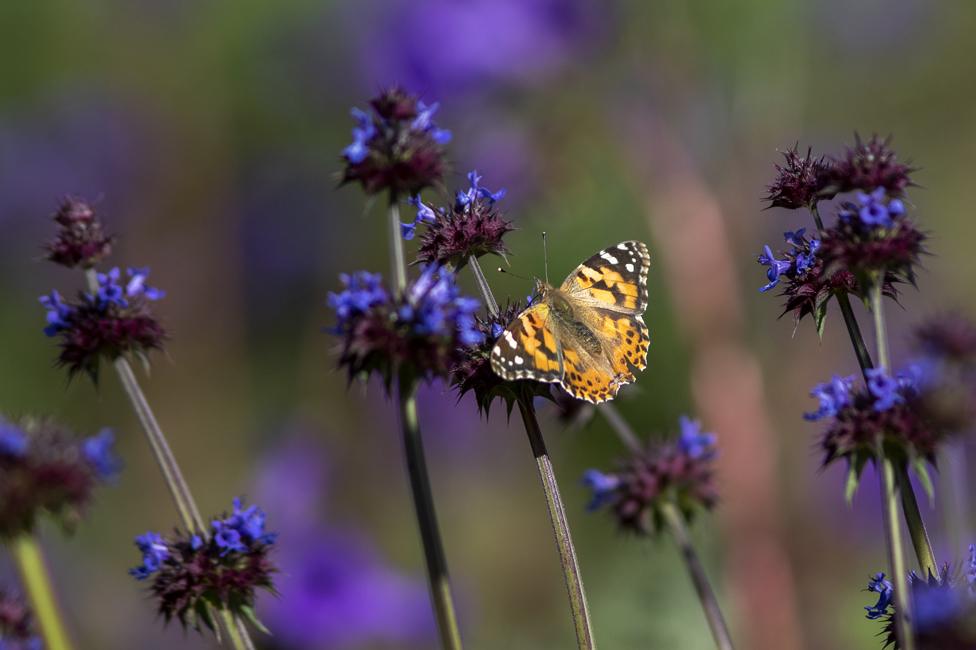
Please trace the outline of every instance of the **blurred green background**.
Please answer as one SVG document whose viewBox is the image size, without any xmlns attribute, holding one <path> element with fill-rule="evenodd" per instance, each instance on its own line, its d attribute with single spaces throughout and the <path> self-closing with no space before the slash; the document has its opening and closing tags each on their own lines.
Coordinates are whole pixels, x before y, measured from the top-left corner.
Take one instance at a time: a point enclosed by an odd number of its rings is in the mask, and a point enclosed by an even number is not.
<svg viewBox="0 0 976 650">
<path fill-rule="evenodd" d="M 177 523 L 168 494 L 115 378 L 106 373 L 98 390 L 53 368 L 54 344 L 42 335 L 41 293 L 80 287 L 81 277 L 39 261 L 41 244 L 54 232 L 49 218 L 65 193 L 87 197 L 119 239 L 114 262 L 152 268 L 154 283 L 169 292 L 157 311 L 173 337 L 143 382 L 204 511 L 218 513 L 239 493 L 260 502 L 282 532 L 281 603 L 263 596 L 260 608 L 276 633 L 267 648 L 432 648 L 435 644 L 423 583 L 422 559 L 391 409 L 376 386 L 349 386 L 337 370 L 325 299 L 343 270 L 387 270 L 385 217 L 354 188 L 337 189 L 338 153 L 349 140 L 349 110 L 394 80 L 442 105 L 437 121 L 454 132 L 448 187 L 460 187 L 467 169 L 479 168 L 487 186 L 509 188 L 502 206 L 519 229 L 507 239 L 515 273 L 542 274 L 541 230 L 549 231 L 552 275 L 559 276 L 603 246 L 631 237 L 647 241 L 652 252 L 649 368 L 616 404 L 643 435 L 672 432 L 681 413 L 697 414 L 720 437 L 720 504 L 715 514 L 695 522 L 694 533 L 742 648 L 875 648 L 878 626 L 863 617 L 866 579 L 885 565 L 875 482 L 869 477 L 851 510 L 843 504 L 841 471 L 820 472 L 815 427 L 801 420 L 812 384 L 857 367 L 835 313 L 821 344 L 807 321 L 795 331 L 774 296 L 757 293 L 765 279 L 754 255 L 809 219 L 800 213 L 764 209 L 760 198 L 782 150 L 796 142 L 835 154 L 854 132 L 896 134 L 895 148 L 921 168 L 911 200 L 932 241 L 918 288 L 890 309 L 895 353 L 904 359 L 910 325 L 947 307 L 972 308 L 975 266 L 969 189 L 976 148 L 974 97 L 976 6 L 963 1 L 683 2 L 512 0 L 364 0 L 360 2 L 129 0 L 0 3 L 0 412 L 53 414 L 85 433 L 114 426 L 127 467 L 115 487 L 103 490 L 73 538 L 45 528 L 43 538 L 73 632 L 82 648 L 209 647 L 210 642 L 155 621 L 151 601 L 125 571 L 139 561 L 132 536 Z M 573 647 L 573 631 L 533 460 L 521 426 L 498 410 L 487 423 L 441 384 L 424 389 L 420 408 L 439 513 L 468 648 L 523 650 Z M 578 478 L 587 466 L 608 467 L 622 450 L 601 417 L 568 431 L 548 407 L 542 420 L 569 510 L 599 643 L 604 648 L 708 648 L 711 639 L 674 545 L 622 536 L 604 514 L 587 514 Z M 963 538 L 945 532 L 938 509 L 927 510 L 942 557 L 959 556 Z M 523 297 L 531 283 L 491 273 L 497 295 Z M 317 634 L 287 629 L 291 607 L 307 613 Z M 356 585 L 366 563 L 379 578 Z M 347 541 L 309 549 L 319 537 Z"/>
</svg>

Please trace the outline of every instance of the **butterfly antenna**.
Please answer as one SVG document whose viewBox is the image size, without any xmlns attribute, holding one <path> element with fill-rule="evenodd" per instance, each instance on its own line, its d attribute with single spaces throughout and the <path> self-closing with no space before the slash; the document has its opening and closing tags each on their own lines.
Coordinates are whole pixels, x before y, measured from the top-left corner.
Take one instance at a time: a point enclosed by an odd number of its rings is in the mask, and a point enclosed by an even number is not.
<svg viewBox="0 0 976 650">
<path fill-rule="evenodd" d="M 549 284 L 548 265 L 548 255 L 547 234 L 544 230 L 542 233 L 544 253 L 544 260 L 545 280 L 547 285 Z"/>
<path fill-rule="evenodd" d="M 522 280 L 531 281 L 531 278 L 527 278 L 523 276 L 514 273 L 501 267 L 497 267 L 497 272 L 506 274 L 511 276 Z"/>
</svg>

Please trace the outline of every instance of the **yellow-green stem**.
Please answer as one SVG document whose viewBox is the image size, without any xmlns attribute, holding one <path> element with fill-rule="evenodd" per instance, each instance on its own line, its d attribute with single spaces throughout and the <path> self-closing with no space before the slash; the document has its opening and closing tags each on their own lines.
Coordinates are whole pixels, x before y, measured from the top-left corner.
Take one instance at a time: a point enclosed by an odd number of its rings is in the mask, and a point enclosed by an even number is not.
<svg viewBox="0 0 976 650">
<path fill-rule="evenodd" d="M 46 650 L 69 650 L 73 648 L 62 617 L 54 592 L 47 567 L 40 548 L 35 537 L 22 534 L 11 542 L 11 549 L 17 569 L 39 629 Z"/>
<path fill-rule="evenodd" d="M 910 625 L 912 618 L 911 601 L 904 558 L 900 524 L 898 517 L 898 502 L 894 463 L 885 453 L 883 434 L 876 441 L 876 454 L 880 477 L 882 508 L 895 604 L 894 617 L 895 631 L 901 650 L 914 650 L 915 645 Z M 871 288 L 871 304 L 875 329 L 877 356 L 879 367 L 886 372 L 890 369 L 886 325 L 883 309 L 883 272 Z"/>
<path fill-rule="evenodd" d="M 665 502 L 661 508 L 662 515 L 669 530 L 678 545 L 690 576 L 702 606 L 713 637 L 719 650 L 733 650 L 733 645 L 729 631 L 717 599 L 694 547 L 683 516 L 673 503 Z"/>
</svg>

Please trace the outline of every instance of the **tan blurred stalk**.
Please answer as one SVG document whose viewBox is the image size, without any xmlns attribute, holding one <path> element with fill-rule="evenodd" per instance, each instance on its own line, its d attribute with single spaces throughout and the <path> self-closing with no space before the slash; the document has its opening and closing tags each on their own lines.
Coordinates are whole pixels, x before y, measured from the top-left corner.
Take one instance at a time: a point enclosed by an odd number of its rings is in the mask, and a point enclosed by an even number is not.
<svg viewBox="0 0 976 650">
<path fill-rule="evenodd" d="M 652 265 L 660 264 L 691 352 L 692 390 L 699 414 L 722 439 L 718 468 L 723 500 L 716 513 L 723 529 L 725 583 L 729 609 L 738 620 L 737 635 L 741 647 L 757 650 L 797 650 L 803 647 L 794 581 L 784 535 L 776 469 L 778 442 L 768 417 L 760 365 L 743 340 L 744 318 L 736 265 L 720 204 L 696 169 L 683 143 L 656 117 L 644 113 L 628 122 L 626 146 L 635 184 L 644 192 L 646 216 L 653 238 Z"/>
</svg>

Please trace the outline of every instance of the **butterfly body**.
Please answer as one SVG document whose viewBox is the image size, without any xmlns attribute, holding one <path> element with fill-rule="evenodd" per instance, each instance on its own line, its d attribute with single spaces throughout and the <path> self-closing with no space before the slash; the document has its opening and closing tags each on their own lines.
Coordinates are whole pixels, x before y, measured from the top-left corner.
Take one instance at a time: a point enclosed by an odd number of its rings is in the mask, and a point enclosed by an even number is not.
<svg viewBox="0 0 976 650">
<path fill-rule="evenodd" d="M 543 282 L 537 282 L 538 299 L 521 313 L 499 338 L 492 350 L 491 361 L 494 372 L 506 380 L 526 379 L 559 384 L 573 396 L 596 403 L 612 399 L 622 385 L 635 381 L 632 368 L 644 369 L 649 342 L 648 331 L 641 316 L 647 305 L 646 287 L 649 258 L 646 245 L 629 240 L 598 252 L 574 270 L 558 288 Z"/>
</svg>

